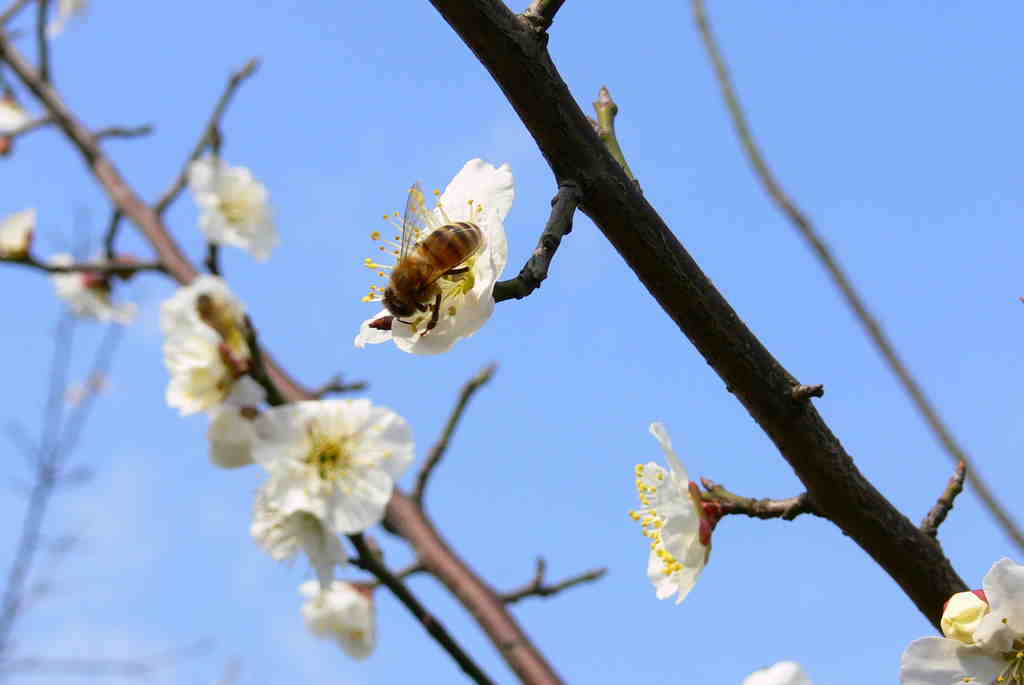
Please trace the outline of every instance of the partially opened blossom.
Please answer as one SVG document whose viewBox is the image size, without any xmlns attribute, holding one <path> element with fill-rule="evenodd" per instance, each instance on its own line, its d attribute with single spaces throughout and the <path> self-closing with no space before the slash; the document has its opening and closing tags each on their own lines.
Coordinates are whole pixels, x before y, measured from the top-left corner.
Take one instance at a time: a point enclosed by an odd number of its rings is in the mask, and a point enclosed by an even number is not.
<svg viewBox="0 0 1024 685">
<path fill-rule="evenodd" d="M 9 92 L 0 97 L 0 135 L 13 132 L 21 128 L 32 121 L 32 117 L 29 114 L 20 104 L 13 94 Z"/>
<path fill-rule="evenodd" d="M 185 415 L 214 408 L 228 396 L 237 380 L 247 373 L 250 359 L 244 307 L 221 279 L 213 276 L 200 276 L 163 303 L 161 310 L 161 327 L 165 336 L 164 359 L 171 376 L 166 395 L 167 403 Z"/>
<path fill-rule="evenodd" d="M 334 576 L 334 568 L 347 565 L 347 557 L 338 536 L 326 528 L 318 517 L 306 511 L 296 509 L 284 510 L 275 499 L 268 494 L 268 487 L 264 486 L 257 494 L 253 521 L 250 531 L 253 538 L 273 558 L 278 561 L 291 560 L 302 550 L 316 573 L 321 587 L 328 588 Z"/>
<path fill-rule="evenodd" d="M 770 667 L 753 672 L 748 677 L 744 679 L 741 685 L 811 685 L 811 681 L 798 663 L 790 661 L 776 663 Z"/>
<path fill-rule="evenodd" d="M 393 340 L 401 350 L 415 354 L 436 354 L 447 351 L 458 341 L 475 334 L 494 311 L 493 287 L 507 263 L 507 242 L 503 223 L 511 207 L 514 197 L 513 176 L 507 164 L 497 167 L 477 158 L 466 163 L 440 196 L 437 206 L 431 210 L 418 190 L 413 190 L 411 222 L 415 242 L 421 241 L 444 226 L 458 222 L 471 222 L 480 228 L 484 242 L 477 252 L 458 267 L 467 271 L 440 277 L 436 282 L 442 296 L 439 316 L 435 328 L 427 331 L 433 312 L 434 301 L 417 303 L 427 308 L 399 318 L 385 308 L 361 324 L 355 343 L 357 347 Z M 364 263 L 386 279 L 393 267 L 368 258 Z M 375 285 L 363 301 L 382 301 L 386 285 Z M 397 254 L 399 244 L 392 242 L 380 248 L 384 253 Z M 370 237 L 380 241 L 381 233 L 375 230 Z M 403 227 L 399 223 L 396 228 L 400 235 Z M 397 215 L 387 217 L 397 222 Z"/>
<path fill-rule="evenodd" d="M 264 488 L 267 499 L 284 514 L 304 510 L 322 521 L 327 528 L 339 534 L 356 534 L 380 521 L 397 480 L 413 460 L 414 449 L 410 427 L 405 420 L 387 408 L 373 405 L 366 399 L 300 402 L 272 408 L 262 414 L 254 426 L 260 438 L 253 443 L 252 459 L 266 468 L 271 476 Z"/>
<path fill-rule="evenodd" d="M 663 448 L 669 467 L 668 471 L 654 462 L 636 465 L 636 485 L 642 507 L 629 513 L 633 519 L 641 522 L 645 534 L 651 541 L 647 572 L 659 600 L 678 593 L 676 602 L 681 603 L 695 584 L 707 561 L 710 551 L 711 526 L 704 513 L 696 484 L 690 482 L 687 472 L 673 450 L 669 436 L 663 424 L 652 423 L 649 430 Z"/>
<path fill-rule="evenodd" d="M 222 403 L 213 408 L 210 413 L 211 422 L 207 433 L 210 449 L 210 459 L 214 464 L 223 468 L 235 468 L 253 463 L 251 453 L 252 443 L 257 437 L 254 428 L 254 423 L 266 398 L 265 390 L 247 374 L 234 383 L 232 390 Z"/>
<path fill-rule="evenodd" d="M 134 303 L 114 303 L 111 298 L 111 285 L 108 277 L 96 272 L 76 271 L 63 273 L 52 273 L 51 278 L 58 296 L 66 302 L 73 313 L 79 316 L 96 319 L 102 322 L 112 322 L 128 325 L 133 319 L 137 310 Z M 70 254 L 62 253 L 51 257 L 48 262 L 54 266 L 70 266 L 74 264 L 74 260 Z"/>
<path fill-rule="evenodd" d="M 218 157 L 204 157 L 191 163 L 188 174 L 189 186 L 201 211 L 199 222 L 202 231 L 211 243 L 231 245 L 244 249 L 259 261 L 265 261 L 279 241 L 269 202 L 269 194 L 265 186 L 254 178 L 248 167 L 231 167 Z"/>
<path fill-rule="evenodd" d="M 52 39 L 63 33 L 69 21 L 77 16 L 84 14 L 87 9 L 88 4 L 87 0 L 60 0 L 58 7 L 58 12 L 57 16 L 47 27 L 47 37 Z"/>
<path fill-rule="evenodd" d="M 0 259 L 20 259 L 28 256 L 31 245 L 36 224 L 36 211 L 30 208 L 10 215 L 0 221 Z"/>
<path fill-rule="evenodd" d="M 300 592 L 309 599 L 302 605 L 302 612 L 309 630 L 315 635 L 333 640 L 350 656 L 356 659 L 363 659 L 370 655 L 376 646 L 376 619 L 372 591 L 365 586 L 335 580 L 326 590 L 315 582 L 309 581 L 300 586 Z"/>
<path fill-rule="evenodd" d="M 941 628 L 945 637 L 959 641 L 965 644 L 974 644 L 974 634 L 984 616 L 989 613 L 989 606 L 981 591 L 966 591 L 954 594 L 946 604 L 940 623 Z"/>
<path fill-rule="evenodd" d="M 1024 567 L 1004 557 L 994 565 L 986 575 L 983 582 L 986 609 L 963 596 L 955 604 L 956 594 L 947 605 L 943 620 L 944 633 L 953 637 L 927 637 L 913 641 L 903 654 L 901 668 L 901 685 L 959 685 L 963 683 L 1014 685 L 1024 685 Z M 952 627 L 946 633 L 946 623 Z M 977 614 L 982 614 L 976 623 Z"/>
</svg>

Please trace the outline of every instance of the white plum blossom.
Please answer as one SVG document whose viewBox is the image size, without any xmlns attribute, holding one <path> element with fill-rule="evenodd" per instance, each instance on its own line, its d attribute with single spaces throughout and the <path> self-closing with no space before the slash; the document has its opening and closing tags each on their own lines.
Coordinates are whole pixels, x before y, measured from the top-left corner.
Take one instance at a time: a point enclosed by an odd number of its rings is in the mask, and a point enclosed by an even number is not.
<svg viewBox="0 0 1024 685">
<path fill-rule="evenodd" d="M 165 338 L 163 350 L 165 363 L 171 376 L 165 397 L 169 405 L 178 409 L 184 415 L 211 409 L 225 400 L 236 382 L 248 369 L 250 358 L 244 307 L 219 277 L 203 275 L 197 278 L 189 285 L 181 288 L 161 306 L 161 325 Z"/>
<path fill-rule="evenodd" d="M 994 564 L 983 580 L 983 596 L 976 598 L 987 604 L 987 609 L 959 593 L 947 603 L 942 622 L 945 638 L 927 637 L 913 641 L 902 656 L 900 685 L 959 685 L 965 683 L 980 685 L 1024 685 L 1024 567 L 1004 557 Z"/>
<path fill-rule="evenodd" d="M 436 207 L 432 210 L 427 208 L 421 192 L 412 190 L 412 225 L 416 226 L 415 242 L 419 242 L 443 226 L 457 222 L 471 222 L 479 227 L 483 235 L 483 246 L 462 265 L 469 271 L 442 276 L 436 283 L 443 295 L 437 325 L 427 333 L 434 302 L 418 303 L 429 307 L 409 317 L 395 317 L 385 308 L 362 323 L 354 342 L 357 347 L 393 340 L 401 350 L 415 354 L 436 354 L 448 351 L 457 341 L 475 334 L 494 311 L 493 286 L 506 266 L 508 250 L 504 224 L 514 198 L 513 176 L 507 163 L 497 168 L 477 158 L 466 163 L 440 196 Z M 386 278 L 391 267 L 368 258 L 364 264 Z M 375 285 L 364 301 L 382 301 L 385 287 Z M 398 243 L 390 243 L 390 247 L 381 247 L 382 251 L 397 255 Z M 380 232 L 374 231 L 371 237 L 378 241 L 381 237 Z M 387 217 L 397 223 L 397 214 Z"/>
<path fill-rule="evenodd" d="M 388 408 L 373 405 L 366 399 L 299 402 L 272 408 L 263 413 L 255 424 L 260 439 L 253 443 L 252 458 L 269 471 L 270 477 L 264 488 L 267 497 L 283 514 L 304 510 L 322 521 L 327 528 L 339 534 L 356 534 L 380 521 L 397 480 L 412 462 L 414 451 L 411 430 L 406 421 Z"/>
<path fill-rule="evenodd" d="M 264 184 L 255 179 L 249 169 L 244 167 L 231 167 L 218 157 L 207 157 L 193 161 L 189 167 L 189 186 L 201 211 L 199 222 L 203 232 L 211 243 L 232 245 L 247 250 L 257 261 L 265 261 L 279 241 L 269 204 L 269 194 Z"/>
<path fill-rule="evenodd" d="M 87 0 L 60 0 L 58 7 L 58 15 L 47 27 L 47 37 L 52 39 L 61 34 L 70 20 L 76 16 L 84 14 L 88 4 Z"/>
<path fill-rule="evenodd" d="M 770 667 L 753 672 L 748 677 L 744 679 L 741 685 L 811 685 L 811 681 L 799 664 L 791 661 L 777 663 Z"/>
<path fill-rule="evenodd" d="M 28 112 L 22 107 L 12 94 L 7 94 L 0 98 L 0 135 L 10 133 L 19 129 L 32 121 L 32 119 Z"/>
<path fill-rule="evenodd" d="M 52 273 L 51 278 L 58 296 L 66 302 L 74 314 L 81 317 L 94 318 L 102 322 L 112 322 L 122 324 L 129 324 L 136 314 L 136 305 L 132 303 L 114 304 L 111 299 L 111 288 L 108 277 L 95 272 L 77 271 L 62 273 Z M 52 266 L 70 266 L 74 264 L 74 260 L 70 254 L 60 253 L 51 257 L 48 261 Z"/>
<path fill-rule="evenodd" d="M 645 536 L 651 540 L 647 574 L 655 588 L 658 599 L 664 599 L 678 592 L 676 603 L 681 603 L 695 584 L 707 561 L 710 551 L 710 535 L 712 526 L 704 512 L 696 484 L 691 483 L 686 470 L 673 450 L 669 436 L 663 424 L 655 422 L 651 424 L 649 430 L 663 448 L 669 467 L 668 471 L 654 462 L 636 465 L 636 484 L 642 508 L 630 512 L 631 517 L 642 524 Z"/>
<path fill-rule="evenodd" d="M 265 402 L 266 396 L 264 388 L 247 375 L 239 378 L 222 404 L 216 406 L 210 412 L 211 421 L 207 435 L 210 445 L 210 459 L 214 464 L 223 468 L 235 468 L 253 463 L 251 453 L 252 442 L 256 438 L 254 423 L 260 412 L 259 407 Z"/>
<path fill-rule="evenodd" d="M 308 599 L 301 608 L 308 628 L 314 635 L 332 639 L 350 656 L 356 659 L 364 659 L 372 653 L 376 644 L 376 621 L 372 590 L 365 586 L 335 580 L 328 589 L 324 589 L 315 582 L 309 581 L 300 586 L 300 592 Z"/>
<path fill-rule="evenodd" d="M 304 552 L 315 572 L 321 587 L 329 587 L 334 575 L 334 568 L 346 566 L 347 556 L 337 535 L 328 530 L 317 516 L 302 510 L 284 511 L 268 493 L 268 489 L 265 485 L 257 494 L 252 525 L 250 531 L 253 538 L 276 561 L 292 560 L 300 550 Z"/>
<path fill-rule="evenodd" d="M 36 210 L 31 208 L 9 215 L 0 222 L 0 259 L 20 259 L 28 256 L 31 245 L 36 224 Z"/>
</svg>

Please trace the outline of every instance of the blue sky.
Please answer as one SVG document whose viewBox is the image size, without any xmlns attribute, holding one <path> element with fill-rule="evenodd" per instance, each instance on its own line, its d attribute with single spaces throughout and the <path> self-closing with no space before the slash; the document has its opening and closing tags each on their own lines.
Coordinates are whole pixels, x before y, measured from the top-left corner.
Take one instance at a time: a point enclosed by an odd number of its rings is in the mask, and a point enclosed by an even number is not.
<svg viewBox="0 0 1024 685">
<path fill-rule="evenodd" d="M 428 511 L 463 558 L 499 589 L 528 581 L 536 555 L 547 557 L 551 579 L 606 564 L 607 578 L 551 599 L 523 601 L 513 611 L 568 682 L 737 683 L 753 669 L 787 658 L 802 661 L 816 683 L 896 682 L 901 650 L 932 629 L 890 579 L 833 526 L 811 517 L 788 523 L 728 518 L 719 525 L 706 574 L 682 606 L 657 601 L 645 577 L 646 541 L 625 512 L 634 506 L 633 465 L 661 457 L 646 425 L 664 420 L 692 476 L 706 475 L 749 497 L 787 497 L 801 490 L 787 464 L 586 218 L 579 215 L 542 289 L 526 300 L 505 302 L 480 332 L 441 357 L 413 358 L 388 345 L 359 351 L 351 345 L 359 323 L 377 309 L 360 302 L 373 275 L 360 265 L 383 213 L 400 209 L 411 181 L 440 188 L 474 156 L 512 165 L 518 193 L 507 223 L 512 276 L 533 250 L 555 190 L 550 172 L 498 88 L 428 3 L 197 2 L 153 3 L 97 0 L 53 45 L 54 78 L 72 108 L 92 126 L 156 124 L 155 136 L 108 143 L 109 154 L 144 197 L 155 200 L 177 173 L 231 70 L 258 55 L 264 65 L 239 93 L 225 121 L 224 159 L 250 167 L 270 190 L 283 243 L 266 265 L 225 249 L 223 269 L 278 359 L 311 386 L 338 372 L 372 382 L 367 396 L 409 418 L 422 457 L 442 427 L 460 385 L 488 361 L 500 364 L 495 380 L 477 395 L 431 487 Z M 1020 397 L 1022 158 L 1019 30 L 1024 11 L 1016 2 L 862 2 L 713 3 L 709 10 L 757 134 L 773 167 L 840 256 L 927 391 L 1019 519 L 1024 515 L 1015 494 L 1024 437 Z M 56 589 L 27 613 L 18 637 L 25 655 L 115 657 L 155 654 L 213 637 L 213 650 L 154 677 L 153 682 L 214 682 L 229 660 L 241 660 L 240 683 L 330 682 L 374 685 L 415 677 L 425 682 L 462 682 L 458 670 L 393 599 L 379 592 L 380 645 L 369 661 L 358 663 L 304 631 L 297 589 L 310 569 L 273 563 L 248 538 L 250 514 L 259 471 L 221 472 L 207 463 L 204 418 L 182 419 L 165 404 L 157 310 L 173 287 L 157 277 L 139 277 L 122 292 L 143 310 L 126 337 L 77 459 L 97 471 L 93 482 L 59 499 L 48 532 L 80 531 L 83 548 L 49 573 Z M 620 105 L 619 138 L 648 198 L 754 332 L 798 379 L 827 387 L 816 404 L 865 475 L 913 520 L 920 520 L 944 486 L 952 468 L 807 250 L 760 190 L 737 146 L 685 3 L 654 3 L 637 13 L 618 3 L 569 1 L 553 27 L 549 50 L 576 98 L 586 106 L 606 84 Z M 13 157 L 0 161 L 0 216 L 33 205 L 39 212 L 38 253 L 68 249 L 76 225 L 101 234 L 109 206 L 73 150 L 52 130 L 20 139 Z M 58 305 L 45 278 L 22 269 L 0 269 L 7 305 L 0 350 L 5 387 L 0 416 L 38 426 Z M 969 493 L 960 499 L 939 535 L 958 572 L 974 587 L 996 559 L 1016 552 Z M 409 583 L 500 683 L 514 679 L 468 615 L 429 577 Z M 195 259 L 203 251 L 194 202 L 184 195 L 167 215 L 175 236 Z M 408 561 L 408 551 L 382 531 L 375 531 L 395 567 Z M 6 521 L 20 521 L 22 503 L 13 487 L 0 503 Z M 86 325 L 79 361 L 86 362 L 101 330 Z M 121 249 L 147 256 L 145 245 L 128 229 Z M 0 534 L 0 561 L 8 562 L 15 525 Z M 3 475 L 14 483 L 25 476 L 12 452 Z"/>
</svg>

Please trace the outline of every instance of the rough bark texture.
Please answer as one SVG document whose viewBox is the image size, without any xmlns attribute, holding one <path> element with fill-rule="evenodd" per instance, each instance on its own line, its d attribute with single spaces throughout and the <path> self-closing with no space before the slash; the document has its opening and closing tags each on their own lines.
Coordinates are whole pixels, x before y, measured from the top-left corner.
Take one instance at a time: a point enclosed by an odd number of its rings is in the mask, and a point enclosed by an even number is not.
<svg viewBox="0 0 1024 685">
<path fill-rule="evenodd" d="M 744 324 L 607 151 L 556 70 L 546 50 L 547 36 L 494 0 L 430 0 L 488 70 L 531 133 L 559 181 L 572 181 L 581 189 L 581 208 L 596 224 L 651 293 L 755 419 L 801 479 L 822 514 L 858 543 L 902 588 L 927 618 L 937 627 L 943 604 L 951 594 L 967 589 L 934 539 L 921 532 L 865 479 L 811 403 L 793 401 L 792 390 L 800 383 L 772 356 Z"/>
</svg>

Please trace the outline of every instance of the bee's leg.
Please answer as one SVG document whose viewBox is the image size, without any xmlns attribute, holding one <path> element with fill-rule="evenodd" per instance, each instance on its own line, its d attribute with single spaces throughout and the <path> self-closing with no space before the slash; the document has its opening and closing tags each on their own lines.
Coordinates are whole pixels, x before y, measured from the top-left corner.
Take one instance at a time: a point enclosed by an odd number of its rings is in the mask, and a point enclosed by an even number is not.
<svg viewBox="0 0 1024 685">
<path fill-rule="evenodd" d="M 469 271 L 469 267 L 463 267 L 459 268 L 454 268 L 446 272 L 445 272 L 444 276 L 462 275 Z"/>
<path fill-rule="evenodd" d="M 439 319 L 442 296 L 441 292 L 437 292 L 432 309 L 433 309 L 431 317 L 423 334 L 424 336 L 431 331 L 436 326 Z"/>
</svg>

